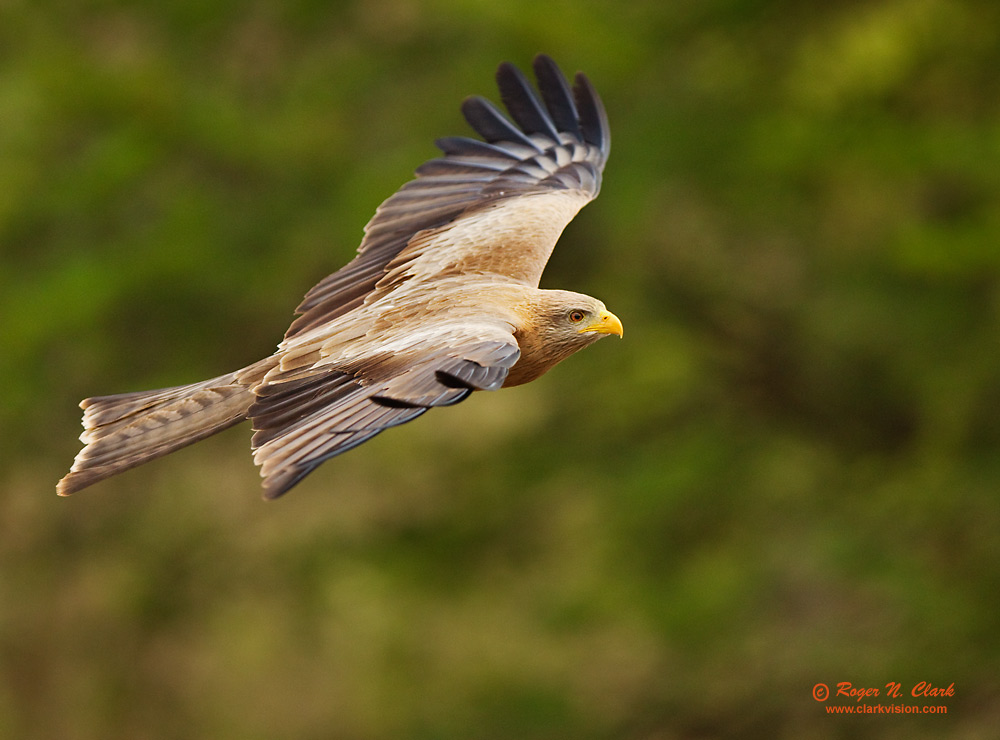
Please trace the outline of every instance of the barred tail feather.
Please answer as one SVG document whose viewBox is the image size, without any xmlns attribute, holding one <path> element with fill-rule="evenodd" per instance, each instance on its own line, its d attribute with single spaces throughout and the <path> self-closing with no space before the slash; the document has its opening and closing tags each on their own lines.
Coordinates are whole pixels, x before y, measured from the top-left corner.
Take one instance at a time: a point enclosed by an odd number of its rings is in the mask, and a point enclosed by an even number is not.
<svg viewBox="0 0 1000 740">
<path fill-rule="evenodd" d="M 104 479 L 164 455 L 223 430 L 245 419 L 255 397 L 248 387 L 237 378 L 240 371 L 194 384 L 164 389 L 90 398 L 82 400 L 84 432 L 79 436 L 85 446 L 77 455 L 69 473 L 58 482 L 57 493 L 66 496 Z"/>
</svg>

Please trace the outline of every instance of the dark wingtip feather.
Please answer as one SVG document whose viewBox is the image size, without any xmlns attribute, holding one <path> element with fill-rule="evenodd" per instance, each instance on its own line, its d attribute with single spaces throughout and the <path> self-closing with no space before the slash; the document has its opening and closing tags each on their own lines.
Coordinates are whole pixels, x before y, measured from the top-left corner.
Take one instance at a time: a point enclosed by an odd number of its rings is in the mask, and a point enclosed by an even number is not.
<svg viewBox="0 0 1000 740">
<path fill-rule="evenodd" d="M 552 118 L 558 128 L 579 137 L 580 133 L 578 121 L 579 117 L 571 89 L 560 69 L 552 58 L 544 54 L 538 54 L 533 61 L 533 67 L 538 83 L 539 91 Z"/>
<path fill-rule="evenodd" d="M 574 80 L 574 94 L 579 114 L 582 137 L 586 142 L 598 147 L 606 157 L 610 148 L 610 129 L 607 115 L 600 97 L 585 74 L 578 72 Z"/>
<path fill-rule="evenodd" d="M 472 96 L 463 100 L 462 112 L 471 127 L 477 131 L 488 143 L 503 141 L 516 142 L 537 150 L 538 148 L 528 137 L 508 120 L 492 103 L 480 96 Z"/>
<path fill-rule="evenodd" d="M 519 68 L 508 62 L 502 62 L 498 68 L 496 77 L 501 99 L 514 121 L 528 134 L 542 134 L 559 142 L 559 133 L 555 124 L 547 111 L 539 100 L 535 91 Z"/>
</svg>

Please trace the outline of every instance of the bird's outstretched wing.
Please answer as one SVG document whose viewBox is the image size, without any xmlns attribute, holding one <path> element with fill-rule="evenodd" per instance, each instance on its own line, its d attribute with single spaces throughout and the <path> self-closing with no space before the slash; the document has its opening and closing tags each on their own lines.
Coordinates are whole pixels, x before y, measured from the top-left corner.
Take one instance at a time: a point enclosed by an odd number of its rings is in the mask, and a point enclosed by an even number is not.
<svg viewBox="0 0 1000 740">
<path fill-rule="evenodd" d="M 379 207 L 365 230 L 365 236 L 353 261 L 312 288 L 297 308 L 299 315 L 286 332 L 286 339 L 333 320 L 362 304 L 377 288 L 387 289 L 400 280 L 432 280 L 443 273 L 489 273 L 536 287 L 556 240 L 577 211 L 599 193 L 602 171 L 610 149 L 610 134 L 604 106 L 586 76 L 578 72 L 571 87 L 551 57 L 539 54 L 532 63 L 538 82 L 538 94 L 517 68 L 506 62 L 496 72 L 501 98 L 511 119 L 482 97 L 469 97 L 461 107 L 466 119 L 483 140 L 452 136 L 435 142 L 445 155 L 427 162 L 416 171 L 416 176 Z"/>
</svg>

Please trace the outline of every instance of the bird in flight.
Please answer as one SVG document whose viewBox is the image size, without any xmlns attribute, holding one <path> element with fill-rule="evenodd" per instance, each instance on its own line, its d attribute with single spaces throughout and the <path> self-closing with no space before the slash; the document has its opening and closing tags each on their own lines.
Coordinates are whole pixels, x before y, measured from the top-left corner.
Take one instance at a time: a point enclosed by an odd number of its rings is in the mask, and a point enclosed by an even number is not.
<svg viewBox="0 0 1000 740">
<path fill-rule="evenodd" d="M 483 140 L 451 136 L 435 142 L 444 154 L 419 166 L 415 176 L 375 210 L 354 260 L 313 287 L 298 306 L 296 316 L 273 355 L 239 370 L 192 385 L 84 399 L 82 449 L 56 491 L 64 496 L 249 419 L 253 426 L 252 448 L 266 498 L 275 498 L 289 490 L 324 461 L 353 448 L 386 429 L 413 420 L 431 408 L 458 403 L 474 391 L 513 386 L 534 380 L 571 354 L 610 334 L 622 337 L 622 323 L 601 301 L 581 293 L 537 288 L 542 272 L 561 232 L 583 206 L 597 196 L 610 145 L 607 115 L 587 76 L 577 73 L 571 86 L 552 59 L 540 54 L 533 61 L 538 93 L 514 65 L 501 63 L 495 76 L 509 119 L 483 97 L 469 97 L 462 105 L 463 115 Z"/>
</svg>

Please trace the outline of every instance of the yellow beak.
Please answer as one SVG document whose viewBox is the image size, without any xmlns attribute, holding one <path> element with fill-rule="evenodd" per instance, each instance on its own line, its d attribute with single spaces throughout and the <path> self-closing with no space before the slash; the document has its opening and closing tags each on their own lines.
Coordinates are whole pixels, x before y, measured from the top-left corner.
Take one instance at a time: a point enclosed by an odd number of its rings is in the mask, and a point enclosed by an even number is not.
<svg viewBox="0 0 1000 740">
<path fill-rule="evenodd" d="M 591 324 L 580 329 L 579 333 L 592 332 L 603 334 L 614 334 L 623 338 L 623 326 L 619 318 L 609 311 L 602 311 L 599 316 L 598 320 Z"/>
</svg>

